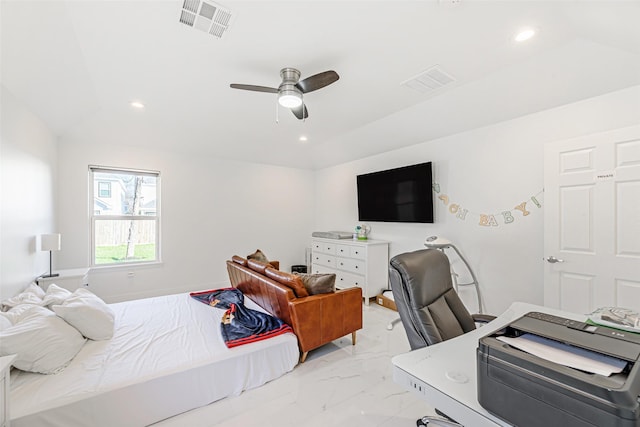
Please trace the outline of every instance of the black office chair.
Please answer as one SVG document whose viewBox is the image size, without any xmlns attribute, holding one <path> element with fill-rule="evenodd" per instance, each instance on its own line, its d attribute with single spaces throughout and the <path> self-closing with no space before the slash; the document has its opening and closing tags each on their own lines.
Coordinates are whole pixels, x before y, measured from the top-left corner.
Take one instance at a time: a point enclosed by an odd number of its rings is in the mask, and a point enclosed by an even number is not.
<svg viewBox="0 0 640 427">
<path fill-rule="evenodd" d="M 495 316 L 479 314 L 471 315 L 463 304 L 453 286 L 448 256 L 436 249 L 423 249 L 412 252 L 400 254 L 390 260 L 389 277 L 394 299 L 411 348 L 413 350 L 435 344 L 459 336 L 476 328 L 476 322 L 485 323 L 493 320 Z M 418 426 L 430 424 L 453 425 L 454 421 L 436 409 L 437 413 L 447 418 L 443 420 L 432 417 L 425 417 L 417 421 Z"/>
</svg>

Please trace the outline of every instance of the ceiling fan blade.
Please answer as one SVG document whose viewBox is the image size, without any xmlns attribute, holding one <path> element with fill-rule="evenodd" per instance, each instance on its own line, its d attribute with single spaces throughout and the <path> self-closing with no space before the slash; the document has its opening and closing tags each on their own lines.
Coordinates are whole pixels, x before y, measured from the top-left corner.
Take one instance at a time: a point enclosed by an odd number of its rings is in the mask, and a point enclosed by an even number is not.
<svg viewBox="0 0 640 427">
<path fill-rule="evenodd" d="M 302 104 L 298 107 L 291 108 L 292 113 L 300 120 L 305 119 L 308 117 L 308 109 L 307 109 L 305 104 Z"/>
<path fill-rule="evenodd" d="M 330 70 L 309 77 L 299 82 L 295 85 L 304 93 L 311 92 L 322 88 L 333 83 L 339 79 L 339 75 L 334 71 Z"/>
<path fill-rule="evenodd" d="M 252 85 L 240 84 L 230 84 L 231 89 L 232 88 L 245 90 L 261 92 L 274 93 L 278 93 L 278 89 L 276 88 Z"/>
</svg>

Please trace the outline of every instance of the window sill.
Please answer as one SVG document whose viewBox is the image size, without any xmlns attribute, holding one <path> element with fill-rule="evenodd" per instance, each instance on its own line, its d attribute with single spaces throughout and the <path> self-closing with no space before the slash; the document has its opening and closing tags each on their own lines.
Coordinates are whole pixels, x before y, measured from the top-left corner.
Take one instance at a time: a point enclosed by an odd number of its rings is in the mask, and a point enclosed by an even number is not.
<svg viewBox="0 0 640 427">
<path fill-rule="evenodd" d="M 91 272 L 102 272 L 124 270 L 138 269 L 155 268 L 162 267 L 164 263 L 161 261 L 155 261 L 151 262 L 147 262 L 120 264 L 105 264 L 95 265 L 90 267 Z"/>
</svg>

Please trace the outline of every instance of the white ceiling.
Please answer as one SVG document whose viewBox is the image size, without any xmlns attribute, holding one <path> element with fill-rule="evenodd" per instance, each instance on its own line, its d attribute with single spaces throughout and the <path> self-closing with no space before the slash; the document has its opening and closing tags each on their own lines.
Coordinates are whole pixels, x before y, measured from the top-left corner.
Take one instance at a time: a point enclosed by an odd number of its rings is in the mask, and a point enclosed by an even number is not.
<svg viewBox="0 0 640 427">
<path fill-rule="evenodd" d="M 232 26 L 221 40 L 178 23 L 182 1 L 1 1 L 2 84 L 45 122 L 63 140 L 85 143 L 142 146 L 303 168 L 319 168 L 448 135 L 640 84 L 640 1 L 634 1 L 375 1 L 218 1 L 233 13 Z M 230 82 L 277 87 L 281 67 L 298 67 L 303 78 L 332 68 L 341 75 L 338 82 L 304 97 L 311 116 L 303 122 L 281 107 L 276 124 L 276 95 L 230 89 Z M 454 84 L 427 95 L 407 88 L 400 83 L 437 64 L 457 79 Z M 524 25 L 537 28 L 537 37 L 518 45 L 511 38 Z M 132 109 L 128 103 L 135 99 L 146 103 L 143 112 Z M 309 137 L 305 144 L 297 139 L 302 135 Z"/>
</svg>

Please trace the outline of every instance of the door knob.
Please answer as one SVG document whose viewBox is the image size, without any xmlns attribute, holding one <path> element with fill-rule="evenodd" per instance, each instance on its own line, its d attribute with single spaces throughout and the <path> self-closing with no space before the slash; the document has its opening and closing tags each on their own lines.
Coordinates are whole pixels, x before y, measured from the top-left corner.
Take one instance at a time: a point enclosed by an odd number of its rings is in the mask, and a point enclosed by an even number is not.
<svg viewBox="0 0 640 427">
<path fill-rule="evenodd" d="M 551 264 L 558 263 L 563 263 L 564 261 L 563 259 L 559 259 L 553 256 L 550 256 L 545 259 L 548 263 L 553 263 Z"/>
</svg>

